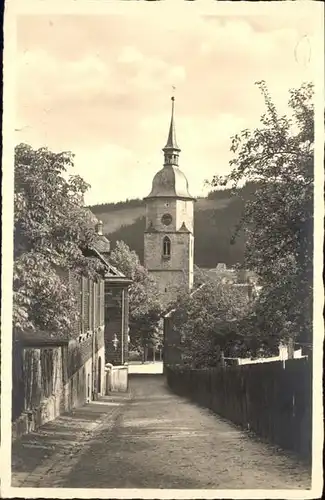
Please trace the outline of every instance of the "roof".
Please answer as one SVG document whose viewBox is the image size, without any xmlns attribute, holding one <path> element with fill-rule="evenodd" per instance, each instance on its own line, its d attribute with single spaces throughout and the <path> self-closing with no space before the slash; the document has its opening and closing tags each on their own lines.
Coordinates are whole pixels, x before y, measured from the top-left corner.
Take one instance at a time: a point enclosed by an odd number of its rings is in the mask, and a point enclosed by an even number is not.
<svg viewBox="0 0 325 500">
<path fill-rule="evenodd" d="M 155 174 L 152 184 L 152 189 L 150 193 L 147 197 L 147 199 L 152 198 L 170 198 L 168 197 L 187 199 L 192 200 L 196 199 L 189 193 L 188 186 L 188 181 L 184 173 L 176 166 L 167 164 L 159 171 Z"/>
<path fill-rule="evenodd" d="M 105 266 L 105 272 L 104 277 L 105 281 L 109 281 L 112 284 L 116 284 L 128 286 L 132 283 L 132 280 L 126 277 L 125 275 L 112 265 L 110 264 L 109 260 L 102 255 L 96 248 L 91 249 L 93 250 L 103 263 Z"/>
<path fill-rule="evenodd" d="M 183 222 L 181 226 L 178 230 L 178 232 L 180 232 L 191 233 L 191 232 L 187 227 L 184 221 Z"/>
<path fill-rule="evenodd" d="M 179 152 L 181 151 L 177 144 L 174 120 L 174 104 L 175 98 L 173 97 L 171 98 L 172 102 L 172 110 L 171 119 L 168 137 L 166 145 L 163 149 L 163 151 L 168 150 L 175 150 Z"/>
<path fill-rule="evenodd" d="M 215 268 L 202 268 L 202 270 L 209 278 L 218 280 L 222 279 L 226 279 L 235 283 L 242 283 L 246 284 L 250 280 L 257 282 L 258 278 L 257 274 L 253 271 L 247 270 L 239 270 L 235 268 L 227 268 L 226 264 L 222 263 L 218 263 Z"/>
<path fill-rule="evenodd" d="M 56 333 L 50 333 L 46 331 L 38 330 L 28 330 L 23 332 L 15 333 L 15 340 L 20 342 L 26 346 L 37 347 L 50 346 L 54 347 L 57 346 L 66 345 L 70 342 L 68 336 Z"/>
<path fill-rule="evenodd" d="M 106 254 L 109 254 L 110 252 L 110 241 L 103 235 L 98 235 L 95 242 L 94 241 L 94 246 L 98 252 Z"/>
<path fill-rule="evenodd" d="M 188 192 L 188 182 L 184 173 L 178 168 L 178 155 L 181 150 L 177 144 L 174 120 L 174 97 L 172 97 L 172 112 L 168 136 L 166 145 L 163 149 L 165 156 L 165 163 L 163 168 L 155 174 L 152 184 L 152 189 L 149 195 L 144 199 L 155 198 L 177 198 L 193 200 L 196 199 Z"/>
<path fill-rule="evenodd" d="M 93 246 L 95 247 L 98 252 L 105 253 L 109 253 L 110 251 L 110 241 L 102 234 L 97 234 L 96 239 L 96 240 Z M 85 208 L 86 216 L 88 220 L 90 225 L 91 225 L 97 229 L 100 223 L 102 225 L 101 220 L 100 222 L 97 218 L 89 208 Z"/>
</svg>

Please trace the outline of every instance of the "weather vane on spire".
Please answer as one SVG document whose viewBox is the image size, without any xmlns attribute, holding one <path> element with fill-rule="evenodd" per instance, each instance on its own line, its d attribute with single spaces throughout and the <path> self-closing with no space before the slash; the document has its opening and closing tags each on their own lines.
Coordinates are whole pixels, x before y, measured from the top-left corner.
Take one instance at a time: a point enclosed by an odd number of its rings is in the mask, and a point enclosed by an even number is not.
<svg viewBox="0 0 325 500">
<path fill-rule="evenodd" d="M 172 86 L 172 90 L 173 89 L 171 100 L 174 101 L 175 100 L 175 96 L 174 96 L 176 88 L 173 84 Z"/>
</svg>

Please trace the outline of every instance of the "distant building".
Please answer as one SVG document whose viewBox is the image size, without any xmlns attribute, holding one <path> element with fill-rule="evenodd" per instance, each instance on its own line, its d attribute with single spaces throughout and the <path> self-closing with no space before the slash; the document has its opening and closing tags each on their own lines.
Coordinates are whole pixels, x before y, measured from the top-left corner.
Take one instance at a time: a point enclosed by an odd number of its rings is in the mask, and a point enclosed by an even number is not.
<svg viewBox="0 0 325 500">
<path fill-rule="evenodd" d="M 164 166 L 154 177 L 150 194 L 145 198 L 146 210 L 146 227 L 144 235 L 144 265 L 156 281 L 158 283 L 162 305 L 166 306 L 176 298 L 177 291 L 183 287 L 189 291 L 193 286 L 194 240 L 194 199 L 188 191 L 188 180 L 178 166 L 180 149 L 176 141 L 174 118 L 174 97 L 172 97 L 172 113 L 167 142 L 163 149 L 164 155 Z"/>
<path fill-rule="evenodd" d="M 110 264 L 105 275 L 105 343 L 106 363 L 111 363 L 114 365 L 122 365 L 128 362 L 129 324 L 129 303 L 128 288 L 132 281 L 126 278 L 123 274 Z"/>
<path fill-rule="evenodd" d="M 220 281 L 222 284 L 236 287 L 238 289 L 242 290 L 242 293 L 252 300 L 256 298 L 259 294 L 262 288 L 258 283 L 258 276 L 254 271 L 231 268 L 227 268 L 226 263 L 218 263 L 215 268 L 202 268 L 203 273 L 209 278 L 213 280 Z"/>
<path fill-rule="evenodd" d="M 128 362 L 128 343 L 129 321 L 129 306 L 128 289 L 132 281 L 112 265 L 109 260 L 110 252 L 110 242 L 103 234 L 103 224 L 90 211 L 89 215 L 90 219 L 97 229 L 97 237 L 95 245 L 95 249 L 105 263 L 106 272 L 104 278 L 104 321 L 105 327 L 104 331 L 105 345 L 105 362 L 115 365 L 122 365 Z"/>
</svg>

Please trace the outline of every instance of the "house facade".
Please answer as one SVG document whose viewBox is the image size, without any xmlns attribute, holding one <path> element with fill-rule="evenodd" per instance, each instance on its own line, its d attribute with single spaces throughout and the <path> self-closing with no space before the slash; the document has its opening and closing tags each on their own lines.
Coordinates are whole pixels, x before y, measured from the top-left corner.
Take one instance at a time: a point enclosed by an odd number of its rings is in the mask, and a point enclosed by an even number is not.
<svg viewBox="0 0 325 500">
<path fill-rule="evenodd" d="M 104 291 L 104 309 L 105 325 L 104 333 L 105 341 L 106 363 L 110 363 L 114 365 L 123 365 L 128 362 L 129 330 L 129 301 L 128 288 L 132 281 L 128 279 L 114 267 L 109 264 L 109 266 L 105 274 Z"/>
<path fill-rule="evenodd" d="M 61 271 L 65 278 L 72 286 L 80 315 L 69 332 L 59 335 L 48 332 L 35 331 L 18 333 L 14 331 L 13 340 L 13 375 L 12 406 L 13 438 L 34 430 L 41 425 L 55 418 L 62 413 L 96 399 L 105 392 L 104 294 L 104 276 L 95 280 L 66 271 Z M 88 250 L 89 258 L 99 258 L 94 251 Z"/>
<path fill-rule="evenodd" d="M 103 223 L 99 220 L 89 210 L 89 217 L 92 223 L 96 228 L 97 236 L 94 248 L 100 259 L 105 263 L 104 286 L 104 332 L 105 354 L 105 363 L 110 363 L 114 365 L 123 365 L 128 362 L 129 332 L 129 294 L 128 290 L 132 280 L 129 279 L 110 263 L 110 242 L 103 234 Z"/>
</svg>

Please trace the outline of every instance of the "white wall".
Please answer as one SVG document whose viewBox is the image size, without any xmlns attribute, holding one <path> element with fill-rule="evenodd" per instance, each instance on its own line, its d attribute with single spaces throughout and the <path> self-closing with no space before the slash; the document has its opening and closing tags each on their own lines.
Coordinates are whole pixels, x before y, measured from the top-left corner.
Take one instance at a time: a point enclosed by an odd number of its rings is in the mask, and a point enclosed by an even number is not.
<svg viewBox="0 0 325 500">
<path fill-rule="evenodd" d="M 277 356 L 269 357 L 263 357 L 255 359 L 249 358 L 238 358 L 238 363 L 239 365 L 250 364 L 262 363 L 288 360 L 288 350 L 287 346 L 283 345 L 279 345 L 279 353 Z M 301 358 L 307 356 L 302 355 L 302 349 L 301 349 L 294 351 L 294 358 L 296 359 Z"/>
</svg>

